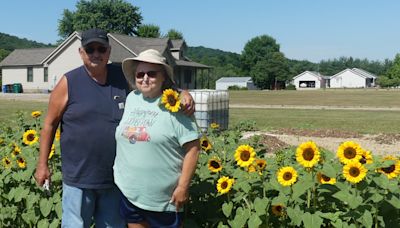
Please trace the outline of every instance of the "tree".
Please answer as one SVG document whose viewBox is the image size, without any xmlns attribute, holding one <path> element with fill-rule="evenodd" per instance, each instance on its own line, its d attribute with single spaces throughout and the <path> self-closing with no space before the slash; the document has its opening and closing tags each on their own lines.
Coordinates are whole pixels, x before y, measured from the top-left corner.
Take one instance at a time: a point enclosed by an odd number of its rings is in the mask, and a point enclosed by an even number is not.
<svg viewBox="0 0 400 228">
<path fill-rule="evenodd" d="M 184 35 L 180 32 L 174 29 L 170 29 L 167 33 L 165 37 L 166 37 L 172 40 L 180 39 L 184 39 L 183 36 Z"/>
<path fill-rule="evenodd" d="M 378 78 L 378 84 L 383 87 L 395 87 L 400 86 L 400 54 L 396 54 L 395 58 L 391 67 L 392 68 L 389 68 L 386 74 Z"/>
<path fill-rule="evenodd" d="M 275 52 L 270 54 L 269 58 L 264 59 L 257 62 L 255 66 L 252 69 L 250 74 L 252 78 L 255 85 L 261 89 L 276 89 L 279 87 L 278 84 L 280 82 L 286 82 L 290 78 L 289 71 L 289 67 L 288 62 L 284 55 L 280 52 Z"/>
<path fill-rule="evenodd" d="M 160 38 L 161 34 L 160 35 L 160 30 L 159 26 L 151 24 L 146 24 L 138 27 L 137 34 L 139 37 L 154 38 Z"/>
<path fill-rule="evenodd" d="M 268 59 L 271 54 L 277 52 L 279 52 L 280 46 L 276 43 L 275 39 L 267 35 L 263 35 L 254 38 L 247 42 L 242 53 L 241 60 L 243 71 L 249 73 L 252 68 L 252 67 L 256 65 L 258 61 L 264 60 Z"/>
<path fill-rule="evenodd" d="M 77 10 L 74 13 L 66 9 L 63 13 L 63 18 L 59 21 L 58 32 L 61 37 L 65 39 L 68 36 L 75 31 L 80 31 L 95 27 L 103 29 L 109 32 L 130 35 L 137 34 L 136 28 L 141 24 L 142 18 L 138 8 L 123 0 L 80 0 L 76 5 Z"/>
</svg>

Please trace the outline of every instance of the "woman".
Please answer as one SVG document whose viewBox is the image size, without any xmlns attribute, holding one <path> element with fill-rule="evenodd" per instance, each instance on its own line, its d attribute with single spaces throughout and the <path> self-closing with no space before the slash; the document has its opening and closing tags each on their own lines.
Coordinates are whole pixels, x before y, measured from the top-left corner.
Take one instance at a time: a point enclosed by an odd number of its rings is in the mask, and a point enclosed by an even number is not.
<svg viewBox="0 0 400 228">
<path fill-rule="evenodd" d="M 114 179 L 123 194 L 121 204 L 121 213 L 128 223 L 128 227 L 182 227 L 183 204 L 188 200 L 188 191 L 191 179 L 195 170 L 200 148 L 198 132 L 195 121 L 179 112 L 172 113 L 159 104 L 164 89 L 170 88 L 173 84 L 173 70 L 166 62 L 165 58 L 156 50 L 150 49 L 140 53 L 137 57 L 125 59 L 122 64 L 124 74 L 127 80 L 137 88 L 128 95 L 124 112 L 122 119 L 116 131 L 117 151 L 114 167 Z"/>
</svg>

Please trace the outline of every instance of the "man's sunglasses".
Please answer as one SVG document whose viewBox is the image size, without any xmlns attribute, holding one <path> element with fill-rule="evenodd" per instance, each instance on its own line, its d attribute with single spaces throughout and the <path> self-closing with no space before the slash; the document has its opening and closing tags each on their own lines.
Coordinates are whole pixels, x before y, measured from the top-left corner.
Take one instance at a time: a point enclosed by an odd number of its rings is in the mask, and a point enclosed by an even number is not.
<svg viewBox="0 0 400 228">
<path fill-rule="evenodd" d="M 93 54 L 97 49 L 97 52 L 102 53 L 100 54 L 104 54 L 107 51 L 108 47 L 100 46 L 96 48 L 92 47 L 88 46 L 90 47 L 85 47 L 84 49 L 87 54 Z"/>
<path fill-rule="evenodd" d="M 151 70 L 153 71 L 141 72 L 136 73 L 136 77 L 137 79 L 141 79 L 144 78 L 144 77 L 146 73 L 149 78 L 154 78 L 158 75 L 156 74 L 160 71 L 155 71 Z"/>
</svg>

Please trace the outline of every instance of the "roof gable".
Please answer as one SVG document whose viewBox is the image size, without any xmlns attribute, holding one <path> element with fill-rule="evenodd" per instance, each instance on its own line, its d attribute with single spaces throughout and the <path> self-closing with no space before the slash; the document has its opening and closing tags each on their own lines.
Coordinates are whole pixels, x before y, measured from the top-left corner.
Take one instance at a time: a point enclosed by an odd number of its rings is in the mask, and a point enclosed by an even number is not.
<svg viewBox="0 0 400 228">
<path fill-rule="evenodd" d="M 332 76 L 331 79 L 341 75 L 347 72 L 349 72 L 357 76 L 364 78 L 368 78 L 368 77 L 362 74 L 361 73 L 348 68 L 346 69 L 345 69 L 338 73 Z"/>
<path fill-rule="evenodd" d="M 292 78 L 292 80 L 294 80 L 306 74 L 309 74 L 319 79 L 322 77 L 326 77 L 322 75 L 318 72 L 312 71 L 304 71 L 304 72 Z"/>
</svg>

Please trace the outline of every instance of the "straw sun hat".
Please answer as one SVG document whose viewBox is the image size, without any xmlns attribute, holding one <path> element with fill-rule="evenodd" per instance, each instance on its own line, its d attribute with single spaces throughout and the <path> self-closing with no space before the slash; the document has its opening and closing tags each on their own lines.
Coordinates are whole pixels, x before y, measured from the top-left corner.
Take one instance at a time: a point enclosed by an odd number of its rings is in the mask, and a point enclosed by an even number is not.
<svg viewBox="0 0 400 228">
<path fill-rule="evenodd" d="M 167 64 L 166 59 L 165 57 L 161 55 L 161 53 L 156 50 L 152 49 L 148 49 L 140 53 L 137 57 L 124 59 L 122 63 L 122 67 L 124 75 L 128 82 L 133 86 L 135 85 L 134 81 L 137 65 L 138 67 L 139 62 L 143 62 L 162 65 L 164 68 L 170 80 L 173 82 L 173 69 Z"/>
</svg>

